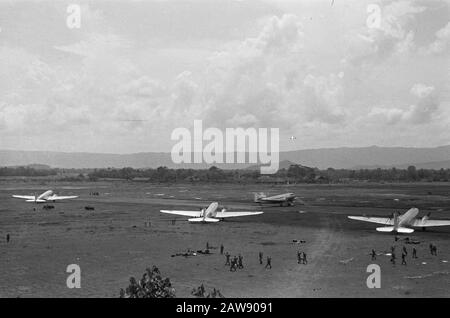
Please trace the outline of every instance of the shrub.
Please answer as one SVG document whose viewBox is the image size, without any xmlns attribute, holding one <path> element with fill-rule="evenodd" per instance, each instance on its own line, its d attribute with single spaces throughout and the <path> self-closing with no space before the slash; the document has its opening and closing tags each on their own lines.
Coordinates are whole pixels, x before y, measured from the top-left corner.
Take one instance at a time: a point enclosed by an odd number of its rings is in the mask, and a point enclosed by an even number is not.
<svg viewBox="0 0 450 318">
<path fill-rule="evenodd" d="M 138 281 L 133 277 L 130 278 L 130 283 L 126 290 L 120 289 L 120 298 L 175 298 L 175 291 L 171 283 L 169 278 L 163 279 L 158 268 L 154 265 L 151 269 L 147 268 L 141 279 Z"/>
</svg>

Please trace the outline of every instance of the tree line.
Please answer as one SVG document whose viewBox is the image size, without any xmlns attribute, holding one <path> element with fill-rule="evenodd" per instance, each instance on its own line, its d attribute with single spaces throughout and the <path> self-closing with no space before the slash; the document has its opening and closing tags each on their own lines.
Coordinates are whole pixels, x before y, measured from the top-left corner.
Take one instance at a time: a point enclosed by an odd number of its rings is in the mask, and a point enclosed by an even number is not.
<svg viewBox="0 0 450 318">
<path fill-rule="evenodd" d="M 164 167 L 142 169 L 128 168 L 113 168 L 76 170 L 78 174 L 70 180 L 75 181 L 83 181 L 87 180 L 94 181 L 102 179 L 112 179 L 135 180 L 154 182 L 239 182 L 247 183 L 252 182 L 283 183 L 342 183 L 356 181 L 379 182 L 448 182 L 450 178 L 450 169 L 417 169 L 414 165 L 404 169 L 391 168 L 387 169 L 336 169 L 330 168 L 323 170 L 297 165 L 292 165 L 286 169 L 280 169 L 277 173 L 269 175 L 263 175 L 257 170 L 235 169 L 236 170 L 220 169 L 214 166 L 208 169 L 171 169 Z M 13 176 L 38 177 L 59 175 L 64 176 L 65 171 L 75 172 L 75 170 L 49 169 L 41 170 L 28 167 L 2 167 L 0 171 L 0 176 Z"/>
<path fill-rule="evenodd" d="M 17 176 L 34 177 L 53 176 L 58 174 L 58 173 L 57 169 L 38 169 L 30 167 L 0 167 L 0 176 L 6 177 L 11 176 Z"/>
<path fill-rule="evenodd" d="M 179 182 L 183 181 L 196 182 L 249 182 L 300 183 L 339 183 L 355 181 L 382 182 L 448 182 L 450 179 L 450 169 L 442 169 L 438 170 L 426 169 L 417 169 L 413 166 L 403 169 L 392 168 L 390 169 L 361 169 L 357 170 L 345 169 L 335 169 L 331 168 L 324 170 L 296 165 L 292 165 L 287 169 L 280 169 L 277 173 L 269 175 L 261 175 L 259 170 L 223 170 L 214 166 L 208 169 L 197 170 L 191 169 L 170 169 L 166 167 L 160 167 L 156 169 L 136 169 L 130 168 L 116 169 L 112 168 L 95 170 L 88 175 L 91 180 L 110 178 L 132 180 L 138 178 L 156 182 Z"/>
</svg>

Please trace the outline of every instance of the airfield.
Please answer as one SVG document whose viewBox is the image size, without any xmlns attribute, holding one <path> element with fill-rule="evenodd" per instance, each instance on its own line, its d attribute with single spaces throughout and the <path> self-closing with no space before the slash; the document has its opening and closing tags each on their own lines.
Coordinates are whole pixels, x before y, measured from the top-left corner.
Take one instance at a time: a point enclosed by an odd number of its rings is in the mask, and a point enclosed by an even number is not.
<svg viewBox="0 0 450 318">
<path fill-rule="evenodd" d="M 389 216 L 395 211 L 403 212 L 412 207 L 419 207 L 421 217 L 429 212 L 435 219 L 450 219 L 450 184 L 446 183 L 316 185 L 166 184 L 118 181 L 78 182 L 0 180 L 0 297 L 118 297 L 120 288 L 127 288 L 130 275 L 140 279 L 146 268 L 156 264 L 164 277 L 169 277 L 178 297 L 192 297 L 191 290 L 203 283 L 208 291 L 215 287 L 226 297 L 450 297 L 450 227 L 432 228 L 423 233 L 420 229 L 409 235 L 399 235 L 400 240 L 395 242 L 395 234 L 375 232 L 376 224 L 348 220 L 347 215 Z M 294 192 L 304 202 L 291 207 L 263 206 L 261 215 L 231 219 L 213 224 L 189 224 L 186 217 L 174 217 L 159 213 L 159 209 L 199 209 L 216 200 L 228 210 L 259 211 L 261 206 L 253 203 L 253 192 L 265 192 L 272 195 L 287 192 Z M 11 198 L 13 194 L 33 194 L 52 189 L 63 195 L 80 195 L 78 199 L 54 203 L 55 209 L 43 210 L 43 204 L 38 205 Z M 231 273 L 218 249 L 222 243 L 231 255 L 243 254 L 245 268 Z M 369 289 L 366 285 L 367 274 L 366 269 L 369 264 L 378 264 L 381 269 L 381 289 Z M 78 264 L 81 269 L 81 289 L 69 289 L 66 285 L 68 264 Z M 200 255 L 189 257 L 170 257 L 188 250 L 204 250 L 207 242 L 214 247 L 211 255 Z M 393 267 L 388 254 L 392 245 L 397 245 L 397 264 Z M 299 250 L 307 253 L 308 265 L 298 265 L 296 255 Z M 401 265 L 401 249 L 404 245 L 408 248 L 407 266 Z M 437 246 L 438 256 L 431 256 L 428 247 L 431 242 Z M 272 256 L 272 270 L 264 269 L 266 256 Z M 373 248 L 380 254 L 374 262 L 369 255 Z M 258 254 L 261 250 L 264 254 L 264 265 L 259 265 Z M 418 259 L 411 259 L 413 245 L 417 249 Z M 415 245 L 405 244 L 404 237 L 420 243 Z M 5 237 L 8 232 L 12 240 L 7 244 Z M 86 205 L 94 207 L 94 211 L 85 210 Z M 89 195 L 97 191 L 99 196 Z"/>
</svg>

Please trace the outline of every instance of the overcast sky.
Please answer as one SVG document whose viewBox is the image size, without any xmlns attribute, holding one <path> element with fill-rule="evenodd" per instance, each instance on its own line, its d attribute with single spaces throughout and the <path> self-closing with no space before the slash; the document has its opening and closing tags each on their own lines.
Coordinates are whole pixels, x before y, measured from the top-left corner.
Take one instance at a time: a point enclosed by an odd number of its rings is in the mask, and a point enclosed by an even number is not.
<svg viewBox="0 0 450 318">
<path fill-rule="evenodd" d="M 450 30 L 448 1 L 363 1 L 359 0 L 293 1 L 200 0 L 178 1 L 40 2 L 42 1 L 0 1 L 0 149 L 107 152 L 120 153 L 155 151 L 169 151 L 175 142 L 170 140 L 172 129 L 179 127 L 192 127 L 194 119 L 202 119 L 206 127 L 280 127 L 281 150 L 350 146 L 434 146 L 450 144 Z M 67 6 L 71 3 L 81 4 L 81 28 L 71 29 L 66 24 Z M 381 9 L 381 25 L 377 28 L 367 27 L 369 3 L 377 3 Z"/>
</svg>

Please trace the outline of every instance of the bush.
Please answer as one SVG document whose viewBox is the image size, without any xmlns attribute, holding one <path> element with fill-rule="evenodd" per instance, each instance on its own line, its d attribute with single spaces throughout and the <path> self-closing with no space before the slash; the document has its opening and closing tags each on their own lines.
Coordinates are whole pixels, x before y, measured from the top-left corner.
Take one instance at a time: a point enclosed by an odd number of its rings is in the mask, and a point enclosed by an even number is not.
<svg viewBox="0 0 450 318">
<path fill-rule="evenodd" d="M 138 281 L 133 277 L 130 278 L 130 284 L 125 291 L 122 288 L 120 291 L 120 298 L 175 298 L 175 291 L 171 283 L 169 278 L 162 279 L 159 269 L 155 265 L 151 269 L 147 268 L 146 272 L 143 274 L 142 278 Z"/>
<path fill-rule="evenodd" d="M 202 285 L 196 288 L 194 288 L 191 292 L 192 295 L 201 298 L 225 298 L 221 293 L 220 291 L 213 288 L 213 290 L 208 293 L 207 294 L 204 286 L 202 283 Z"/>
</svg>

